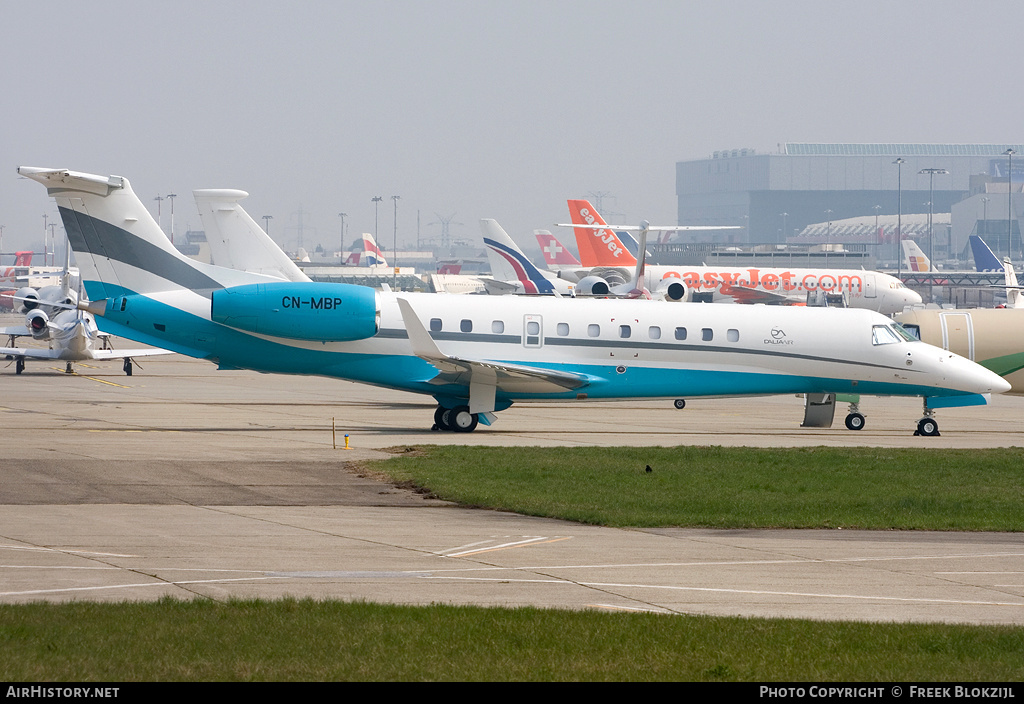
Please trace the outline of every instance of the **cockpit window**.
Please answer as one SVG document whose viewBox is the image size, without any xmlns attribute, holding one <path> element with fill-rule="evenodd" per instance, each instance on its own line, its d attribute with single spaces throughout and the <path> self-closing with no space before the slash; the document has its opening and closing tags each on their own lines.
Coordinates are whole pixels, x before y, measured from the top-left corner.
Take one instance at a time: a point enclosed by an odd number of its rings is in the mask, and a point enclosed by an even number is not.
<svg viewBox="0 0 1024 704">
<path fill-rule="evenodd" d="M 893 344 L 901 341 L 901 337 L 895 332 L 891 326 L 883 325 L 874 325 L 872 331 L 872 345 L 879 345 Z"/>
<path fill-rule="evenodd" d="M 914 340 L 920 341 L 920 326 L 915 324 L 908 324 L 899 326 L 915 339 Z"/>
<path fill-rule="evenodd" d="M 916 334 L 912 331 L 908 330 L 898 323 L 893 323 L 891 326 L 896 333 L 905 340 L 911 342 L 920 341 L 920 332 L 918 327 Z"/>
</svg>

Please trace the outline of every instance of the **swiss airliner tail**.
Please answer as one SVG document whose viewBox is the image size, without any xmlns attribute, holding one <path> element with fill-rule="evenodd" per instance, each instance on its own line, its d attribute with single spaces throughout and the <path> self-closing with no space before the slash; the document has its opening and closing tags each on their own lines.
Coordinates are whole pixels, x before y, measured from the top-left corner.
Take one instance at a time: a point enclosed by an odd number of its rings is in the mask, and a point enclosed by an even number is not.
<svg viewBox="0 0 1024 704">
<path fill-rule="evenodd" d="M 549 268 L 572 267 L 581 267 L 580 261 L 548 230 L 534 230 L 535 236 L 541 248 L 546 264 Z"/>
</svg>

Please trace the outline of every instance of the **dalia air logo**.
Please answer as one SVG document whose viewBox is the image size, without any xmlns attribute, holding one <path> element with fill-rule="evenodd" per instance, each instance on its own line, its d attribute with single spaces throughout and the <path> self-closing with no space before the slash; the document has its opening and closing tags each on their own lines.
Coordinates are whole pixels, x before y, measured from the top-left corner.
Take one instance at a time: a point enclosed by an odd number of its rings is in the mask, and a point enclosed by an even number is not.
<svg viewBox="0 0 1024 704">
<path fill-rule="evenodd" d="M 764 344 L 769 345 L 790 345 L 795 344 L 793 340 L 788 339 L 785 333 L 781 328 L 773 327 L 771 331 L 771 339 L 765 338 L 764 340 Z"/>
<path fill-rule="evenodd" d="M 615 257 L 619 257 L 624 251 L 618 246 L 616 236 L 609 230 L 602 229 L 600 230 L 591 230 L 595 238 L 606 244 L 608 249 Z M 595 225 L 596 219 L 587 208 L 580 208 L 580 215 L 588 225 Z"/>
</svg>

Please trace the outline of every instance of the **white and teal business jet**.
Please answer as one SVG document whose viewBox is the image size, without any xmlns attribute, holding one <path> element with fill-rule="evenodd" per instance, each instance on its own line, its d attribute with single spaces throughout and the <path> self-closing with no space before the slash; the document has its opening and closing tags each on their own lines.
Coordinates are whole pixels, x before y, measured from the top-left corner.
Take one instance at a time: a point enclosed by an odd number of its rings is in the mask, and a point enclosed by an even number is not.
<svg viewBox="0 0 1024 704">
<path fill-rule="evenodd" d="M 466 432 L 493 421 L 497 413 L 520 401 L 714 397 L 789 394 L 853 394 L 924 397 L 925 411 L 917 432 L 930 436 L 939 433 L 932 411 L 940 407 L 978 405 L 1010 387 L 1002 378 L 966 359 L 915 340 L 888 318 L 867 310 L 708 305 L 638 300 L 586 300 L 551 297 L 465 296 L 390 292 L 343 284 L 293 281 L 193 262 L 176 251 L 124 178 L 21 166 L 19 174 L 44 184 L 57 203 L 91 303 L 86 304 L 106 331 L 218 364 L 222 368 L 328 376 L 429 395 L 438 401 L 433 423 L 441 429 Z M 864 419 L 858 415 L 847 427 L 862 428 Z"/>
</svg>

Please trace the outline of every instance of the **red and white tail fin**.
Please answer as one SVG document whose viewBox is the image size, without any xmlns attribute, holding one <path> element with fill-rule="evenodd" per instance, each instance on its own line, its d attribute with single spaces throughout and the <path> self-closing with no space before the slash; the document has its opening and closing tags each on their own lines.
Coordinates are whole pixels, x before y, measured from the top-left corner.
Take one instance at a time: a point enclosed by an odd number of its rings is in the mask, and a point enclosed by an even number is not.
<svg viewBox="0 0 1024 704">
<path fill-rule="evenodd" d="M 15 253 L 16 257 L 14 266 L 18 267 L 23 266 L 30 266 L 32 261 L 33 253 L 32 251 L 20 251 Z"/>
<path fill-rule="evenodd" d="M 581 264 L 585 267 L 612 266 L 620 267 L 636 265 L 636 260 L 612 229 L 574 228 Z M 607 224 L 587 200 L 567 200 L 572 223 L 582 225 L 603 225 Z"/>
<path fill-rule="evenodd" d="M 388 266 L 387 262 L 382 252 L 376 243 L 372 234 L 368 233 L 362 233 L 361 238 L 358 243 L 361 245 L 360 255 L 355 262 L 362 266 Z"/>
<path fill-rule="evenodd" d="M 543 254 L 546 265 L 550 268 L 581 267 L 581 265 L 574 255 L 548 230 L 535 230 L 534 233 Z"/>
</svg>

